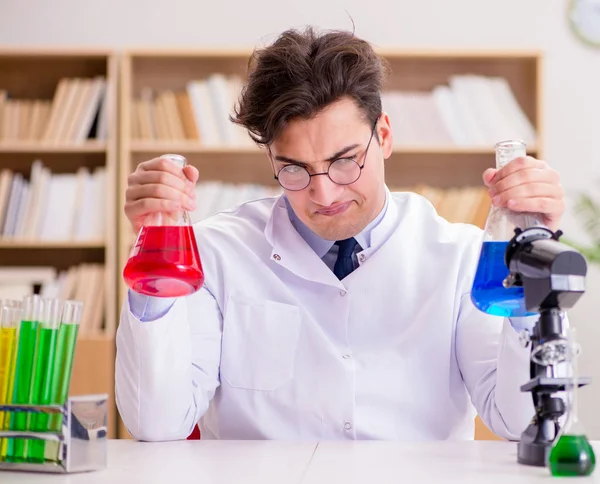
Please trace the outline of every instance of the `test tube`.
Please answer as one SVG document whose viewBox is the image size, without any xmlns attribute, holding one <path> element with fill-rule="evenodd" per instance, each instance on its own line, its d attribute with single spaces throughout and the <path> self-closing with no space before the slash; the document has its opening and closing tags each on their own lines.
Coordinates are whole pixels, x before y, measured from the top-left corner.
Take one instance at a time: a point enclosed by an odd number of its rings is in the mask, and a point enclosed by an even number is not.
<svg viewBox="0 0 600 484">
<path fill-rule="evenodd" d="M 14 375 L 14 361 L 18 320 L 14 319 L 20 317 L 20 309 L 11 307 L 3 304 L 0 313 L 0 403 L 8 403 L 11 399 L 9 392 Z M 3 415 L 0 411 L 0 422 L 3 422 Z"/>
<path fill-rule="evenodd" d="M 24 297 L 22 312 L 22 318 L 18 330 L 18 338 L 15 368 L 13 404 L 32 404 L 32 400 L 36 353 L 37 349 L 39 320 L 43 307 L 43 302 L 39 295 L 33 295 Z M 21 462 L 26 460 L 28 443 L 26 439 L 17 438 L 12 440 L 12 453 L 9 445 L 7 460 L 15 462 Z M 29 430 L 30 414 L 26 412 L 15 412 L 11 417 L 10 429 L 20 431 Z"/>
<path fill-rule="evenodd" d="M 50 395 L 50 403 L 61 405 L 65 404 L 68 396 L 77 337 L 82 313 L 82 301 L 66 300 L 63 307 L 61 322 L 58 333 L 58 337 L 54 357 L 54 364 Z M 62 415 L 58 414 L 51 414 L 49 421 L 48 430 L 55 432 L 60 431 L 62 426 Z M 45 456 L 46 460 L 56 460 L 58 457 L 58 447 L 55 442 L 46 442 Z"/>
<path fill-rule="evenodd" d="M 12 402 L 12 395 L 14 388 L 14 374 L 16 358 L 16 350 L 17 330 L 21 317 L 21 311 L 20 304 L 14 305 L 15 301 L 3 301 L 0 311 L 0 404 L 7 404 Z M 9 428 L 11 414 L 8 412 L 0 412 L 0 430 L 8 430 Z M 5 460 L 8 451 L 9 439 L 0 439 L 0 461 Z"/>
<path fill-rule="evenodd" d="M 47 405 L 52 403 L 52 386 L 55 373 L 56 354 L 59 328 L 61 322 L 63 301 L 55 298 L 43 299 L 42 312 L 39 323 L 38 334 L 38 345 L 34 365 L 34 374 L 31 401 L 34 405 Z M 45 441 L 41 440 L 31 440 L 28 445 L 28 461 L 39 462 L 44 462 Z M 31 415 L 30 429 L 34 431 L 43 432 L 48 430 L 49 418 L 47 412 Z"/>
<path fill-rule="evenodd" d="M 73 359 L 75 351 L 76 343 L 82 312 L 83 303 L 79 301 L 70 300 L 65 302 L 60 328 L 56 354 L 55 371 L 52 392 L 52 403 L 64 405 L 68 396 L 72 370 Z"/>
</svg>

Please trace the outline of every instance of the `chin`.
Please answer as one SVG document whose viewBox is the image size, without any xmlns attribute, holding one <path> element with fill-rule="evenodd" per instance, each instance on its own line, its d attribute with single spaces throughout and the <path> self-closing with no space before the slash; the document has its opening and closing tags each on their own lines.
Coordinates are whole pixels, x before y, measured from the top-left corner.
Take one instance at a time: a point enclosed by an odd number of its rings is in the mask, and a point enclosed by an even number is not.
<svg viewBox="0 0 600 484">
<path fill-rule="evenodd" d="M 357 224 L 353 224 L 342 221 L 337 221 L 337 223 L 330 223 L 326 226 L 314 226 L 310 227 L 313 232 L 323 239 L 331 241 L 343 240 L 354 236 L 360 233 L 361 229 L 357 228 Z"/>
<path fill-rule="evenodd" d="M 353 208 L 341 214 L 333 216 L 329 216 L 313 213 L 308 218 L 307 226 L 318 236 L 326 240 L 332 241 L 343 240 L 357 235 L 366 225 L 363 214 L 359 211 L 358 214 Z"/>
</svg>

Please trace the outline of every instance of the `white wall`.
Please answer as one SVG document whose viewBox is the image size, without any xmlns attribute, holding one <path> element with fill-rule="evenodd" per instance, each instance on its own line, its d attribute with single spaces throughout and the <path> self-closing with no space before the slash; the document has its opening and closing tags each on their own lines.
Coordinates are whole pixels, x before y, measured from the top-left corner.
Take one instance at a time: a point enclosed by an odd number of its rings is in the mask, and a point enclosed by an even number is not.
<svg viewBox="0 0 600 484">
<path fill-rule="evenodd" d="M 570 32 L 566 19 L 567 0 L 410 0 L 381 0 L 374 2 L 359 0 L 305 0 L 301 1 L 239 0 L 235 2 L 196 0 L 0 0 L 0 45 L 54 45 L 115 47 L 158 46 L 245 46 L 272 40 L 281 30 L 310 23 L 325 28 L 351 28 L 350 15 L 355 22 L 357 34 L 380 46 L 404 47 L 477 48 L 539 48 L 546 51 L 544 107 L 546 160 L 561 172 L 564 186 L 569 194 L 580 189 L 594 187 L 600 196 L 600 51 L 582 45 Z M 600 321 L 593 304 L 600 293 L 600 270 L 594 269 L 590 277 L 588 292 L 569 316 L 579 330 L 584 349 L 581 366 L 582 372 L 595 378 L 595 382 L 580 393 L 582 418 L 592 438 L 600 438 L 600 354 L 597 350 L 600 337 Z M 569 213 L 563 223 L 564 230 L 572 237 L 583 237 L 579 224 Z"/>
</svg>

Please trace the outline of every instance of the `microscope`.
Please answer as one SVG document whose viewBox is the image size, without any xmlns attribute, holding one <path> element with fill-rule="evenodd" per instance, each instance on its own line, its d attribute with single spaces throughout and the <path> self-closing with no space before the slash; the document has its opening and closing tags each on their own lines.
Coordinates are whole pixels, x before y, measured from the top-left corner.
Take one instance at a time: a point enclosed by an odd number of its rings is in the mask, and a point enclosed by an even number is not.
<svg viewBox="0 0 600 484">
<path fill-rule="evenodd" d="M 528 311 L 538 313 L 539 317 L 531 333 L 526 332 L 521 335 L 524 344 L 529 345 L 531 353 L 530 380 L 520 387 L 522 392 L 531 392 L 535 410 L 532 421 L 523 433 L 518 444 L 518 462 L 525 465 L 544 466 L 553 442 L 560 429 L 559 418 L 566 412 L 564 400 L 554 395 L 573 385 L 572 378 L 556 377 L 556 366 L 568 357 L 569 346 L 563 330 L 561 313 L 573 307 L 585 291 L 585 278 L 587 271 L 587 264 L 584 256 L 571 247 L 559 241 L 562 231 L 553 232 L 545 227 L 533 227 L 523 230 L 517 228 L 505 251 L 505 263 L 510 273 L 503 282 L 503 287 L 522 286 L 524 294 L 524 301 Z M 589 378 L 580 378 L 576 379 L 579 387 L 591 382 Z"/>
</svg>

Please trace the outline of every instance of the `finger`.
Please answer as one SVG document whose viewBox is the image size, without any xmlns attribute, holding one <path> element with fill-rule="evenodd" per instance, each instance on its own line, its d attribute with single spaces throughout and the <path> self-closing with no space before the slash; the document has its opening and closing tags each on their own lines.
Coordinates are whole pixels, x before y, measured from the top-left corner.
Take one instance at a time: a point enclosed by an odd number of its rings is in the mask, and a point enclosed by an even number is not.
<svg viewBox="0 0 600 484">
<path fill-rule="evenodd" d="M 188 194 L 191 197 L 194 193 L 193 185 L 187 179 L 183 179 L 168 172 L 162 171 L 137 171 L 128 176 L 128 186 L 131 187 L 139 185 L 156 184 L 164 185 Z"/>
<path fill-rule="evenodd" d="M 194 186 L 197 182 L 199 178 L 199 172 L 197 168 L 193 166 L 189 165 L 187 165 L 183 170 L 186 176 L 191 182 Z"/>
<path fill-rule="evenodd" d="M 512 199 L 531 198 L 538 198 L 536 197 L 562 199 L 562 188 L 557 185 L 546 183 L 528 183 L 516 186 L 498 193 L 493 193 L 492 202 L 496 205 L 502 206 Z"/>
<path fill-rule="evenodd" d="M 512 199 L 507 202 L 507 207 L 512 210 L 518 212 L 523 212 L 538 213 L 550 216 L 551 219 L 560 216 L 564 211 L 564 202 L 555 198 L 545 197 L 535 197 L 531 198 Z"/>
<path fill-rule="evenodd" d="M 126 194 L 126 201 L 130 201 L 132 202 L 148 198 L 149 199 L 162 199 L 175 201 L 180 203 L 187 210 L 195 210 L 195 203 L 192 197 L 181 191 L 166 185 L 160 184 L 145 184 L 143 185 L 136 185 L 127 189 Z"/>
<path fill-rule="evenodd" d="M 484 184 L 489 187 L 491 186 L 491 181 L 496 173 L 498 171 L 497 170 L 493 168 L 489 168 L 484 171 L 484 172 L 482 176 Z"/>
<path fill-rule="evenodd" d="M 547 168 L 547 165 L 544 161 L 528 156 L 524 157 L 520 157 L 510 161 L 507 165 L 498 170 L 492 182 L 495 183 L 507 177 L 512 174 L 520 171 L 529 169 L 534 168 L 542 169 L 543 168 Z"/>
<path fill-rule="evenodd" d="M 520 185 L 532 183 L 545 183 L 560 186 L 560 180 L 556 171 L 546 168 L 529 168 L 527 169 L 519 170 L 512 173 L 501 180 L 492 182 L 492 191 L 497 194 Z"/>
<path fill-rule="evenodd" d="M 187 178 L 183 171 L 181 167 L 172 161 L 167 158 L 162 157 L 158 157 L 151 160 L 145 161 L 139 164 L 136 171 L 162 171 L 170 173 L 181 179 L 185 180 Z"/>
</svg>

